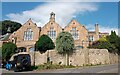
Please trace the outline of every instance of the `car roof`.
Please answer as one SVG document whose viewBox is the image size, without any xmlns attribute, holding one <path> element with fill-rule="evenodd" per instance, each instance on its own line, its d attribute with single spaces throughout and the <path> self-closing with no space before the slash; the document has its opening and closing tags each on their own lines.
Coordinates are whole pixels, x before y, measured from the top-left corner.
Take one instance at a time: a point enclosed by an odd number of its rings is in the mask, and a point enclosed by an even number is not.
<svg viewBox="0 0 120 75">
<path fill-rule="evenodd" d="M 30 54 L 27 52 L 21 52 L 19 53 L 13 54 L 10 59 L 9 61 L 13 61 L 14 60 L 14 56 L 20 55 L 23 54 Z"/>
</svg>

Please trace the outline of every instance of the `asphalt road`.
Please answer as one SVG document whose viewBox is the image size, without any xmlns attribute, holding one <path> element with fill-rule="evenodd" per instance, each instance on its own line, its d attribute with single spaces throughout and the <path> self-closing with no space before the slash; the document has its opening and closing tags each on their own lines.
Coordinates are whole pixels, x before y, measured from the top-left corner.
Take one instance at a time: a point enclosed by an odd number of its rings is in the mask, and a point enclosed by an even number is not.
<svg viewBox="0 0 120 75">
<path fill-rule="evenodd" d="M 86 67 L 74 68 L 60 69 L 44 70 L 36 71 L 19 72 L 16 73 L 117 73 L 118 73 L 118 64 L 113 64 L 111 65 L 104 65 L 96 66 Z M 4 69 L 2 69 L 2 73 L 15 73 L 14 71 L 8 71 Z M 1 69 L 0 68 L 0 70 L 1 70 Z"/>
</svg>

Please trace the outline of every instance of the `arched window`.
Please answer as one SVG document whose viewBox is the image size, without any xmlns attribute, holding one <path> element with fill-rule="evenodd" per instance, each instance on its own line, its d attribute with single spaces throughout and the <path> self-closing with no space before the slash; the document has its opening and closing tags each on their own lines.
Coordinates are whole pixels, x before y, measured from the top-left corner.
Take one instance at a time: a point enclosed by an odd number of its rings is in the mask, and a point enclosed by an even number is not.
<svg viewBox="0 0 120 75">
<path fill-rule="evenodd" d="M 18 54 L 20 52 L 26 52 L 26 48 L 24 47 L 19 47 L 17 50 Z"/>
<path fill-rule="evenodd" d="M 30 52 L 34 52 L 35 50 L 35 48 L 34 47 L 30 47 L 29 50 Z"/>
<path fill-rule="evenodd" d="M 75 40 L 78 39 L 79 39 L 78 33 L 78 29 L 77 31 L 75 26 L 74 29 L 73 27 L 71 31 L 70 31 L 72 35 Z"/>
<path fill-rule="evenodd" d="M 28 28 L 24 33 L 24 40 L 32 40 L 33 38 L 33 30 L 32 32 L 31 28 Z"/>
<path fill-rule="evenodd" d="M 48 35 L 51 39 L 55 39 L 56 37 L 56 31 L 53 30 L 53 28 L 50 28 L 50 31 L 48 31 Z"/>
<path fill-rule="evenodd" d="M 93 42 L 94 40 L 94 36 L 92 35 L 93 36 L 89 36 L 89 41 Z"/>
</svg>

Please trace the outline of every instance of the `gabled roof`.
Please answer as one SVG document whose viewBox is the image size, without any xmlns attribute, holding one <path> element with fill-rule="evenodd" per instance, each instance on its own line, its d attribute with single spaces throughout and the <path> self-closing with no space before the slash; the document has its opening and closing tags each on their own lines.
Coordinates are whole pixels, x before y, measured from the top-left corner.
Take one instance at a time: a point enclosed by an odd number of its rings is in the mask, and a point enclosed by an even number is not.
<svg viewBox="0 0 120 75">
<path fill-rule="evenodd" d="M 85 26 L 79 23 L 77 20 L 73 19 L 72 19 L 67 26 L 66 25 L 64 29 L 70 25 L 70 24 L 74 22 L 77 23 L 79 24 L 77 25 L 79 25 L 86 29 L 87 30 Z"/>
<path fill-rule="evenodd" d="M 47 22 L 42 28 L 43 28 L 50 24 L 51 22 L 51 21 Z M 58 23 L 54 21 L 54 22 L 51 23 L 54 23 L 60 27 L 62 30 L 62 28 Z"/>
<path fill-rule="evenodd" d="M 26 25 L 27 23 L 31 23 L 36 26 L 37 26 L 36 23 L 33 22 L 31 18 L 29 18 L 29 20 L 25 23 L 22 25 Z"/>
</svg>

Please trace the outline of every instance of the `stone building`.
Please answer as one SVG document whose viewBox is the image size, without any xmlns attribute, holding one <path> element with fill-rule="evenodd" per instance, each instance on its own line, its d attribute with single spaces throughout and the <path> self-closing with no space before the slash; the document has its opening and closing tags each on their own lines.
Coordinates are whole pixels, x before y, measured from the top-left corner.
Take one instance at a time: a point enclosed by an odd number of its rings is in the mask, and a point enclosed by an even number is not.
<svg viewBox="0 0 120 75">
<path fill-rule="evenodd" d="M 31 21 L 33 20 L 29 19 L 25 24 L 23 24 L 21 28 L 20 28 L 16 31 L 11 34 L 7 39 L 7 41 L 8 41 L 12 42 L 16 44 L 18 48 L 23 48 L 25 49 L 21 49 L 23 50 L 19 52 L 28 51 L 33 51 L 34 50 L 34 46 L 40 35 L 40 28 L 38 28 L 36 24 Z"/>
<path fill-rule="evenodd" d="M 46 34 L 47 35 L 55 42 L 56 39 L 59 33 L 62 32 L 62 28 L 59 24 L 55 22 L 55 14 L 52 12 L 50 15 L 50 19 L 48 23 L 44 25 L 41 29 L 40 35 Z"/>
<path fill-rule="evenodd" d="M 34 46 L 39 37 L 44 34 L 48 35 L 55 43 L 56 38 L 60 32 L 65 31 L 70 32 L 72 35 L 74 39 L 75 45 L 77 47 L 87 48 L 89 46 L 90 42 L 96 41 L 97 40 L 102 36 L 106 36 L 109 34 L 107 33 L 103 33 L 99 32 L 99 29 L 98 24 L 95 24 L 95 31 L 89 31 L 85 28 L 86 27 L 82 25 L 75 20 L 71 20 L 71 22 L 67 25 L 66 26 L 64 29 L 57 23 L 56 24 L 55 17 L 55 13 L 51 12 L 53 13 L 50 13 L 50 19 L 48 23 L 47 23 L 42 27 L 37 27 L 37 25 L 35 23 L 34 24 L 30 18 L 25 24 L 23 24 L 21 28 L 20 28 L 16 31 L 11 34 L 10 35 L 10 36 L 5 40 L 10 41 L 16 44 L 17 46 L 17 47 L 21 48 L 19 47 L 24 47 L 24 50 L 22 51 L 27 51 L 29 52 L 34 51 Z M 2 41 L 1 38 L 0 40 Z"/>
<path fill-rule="evenodd" d="M 89 46 L 88 45 L 88 31 L 85 27 L 80 24 L 75 20 L 72 20 L 64 29 L 64 31 L 66 31 L 72 34 L 73 37 L 75 41 L 73 42 L 75 42 L 75 46 L 80 47 L 84 46 L 85 47 Z"/>
</svg>

